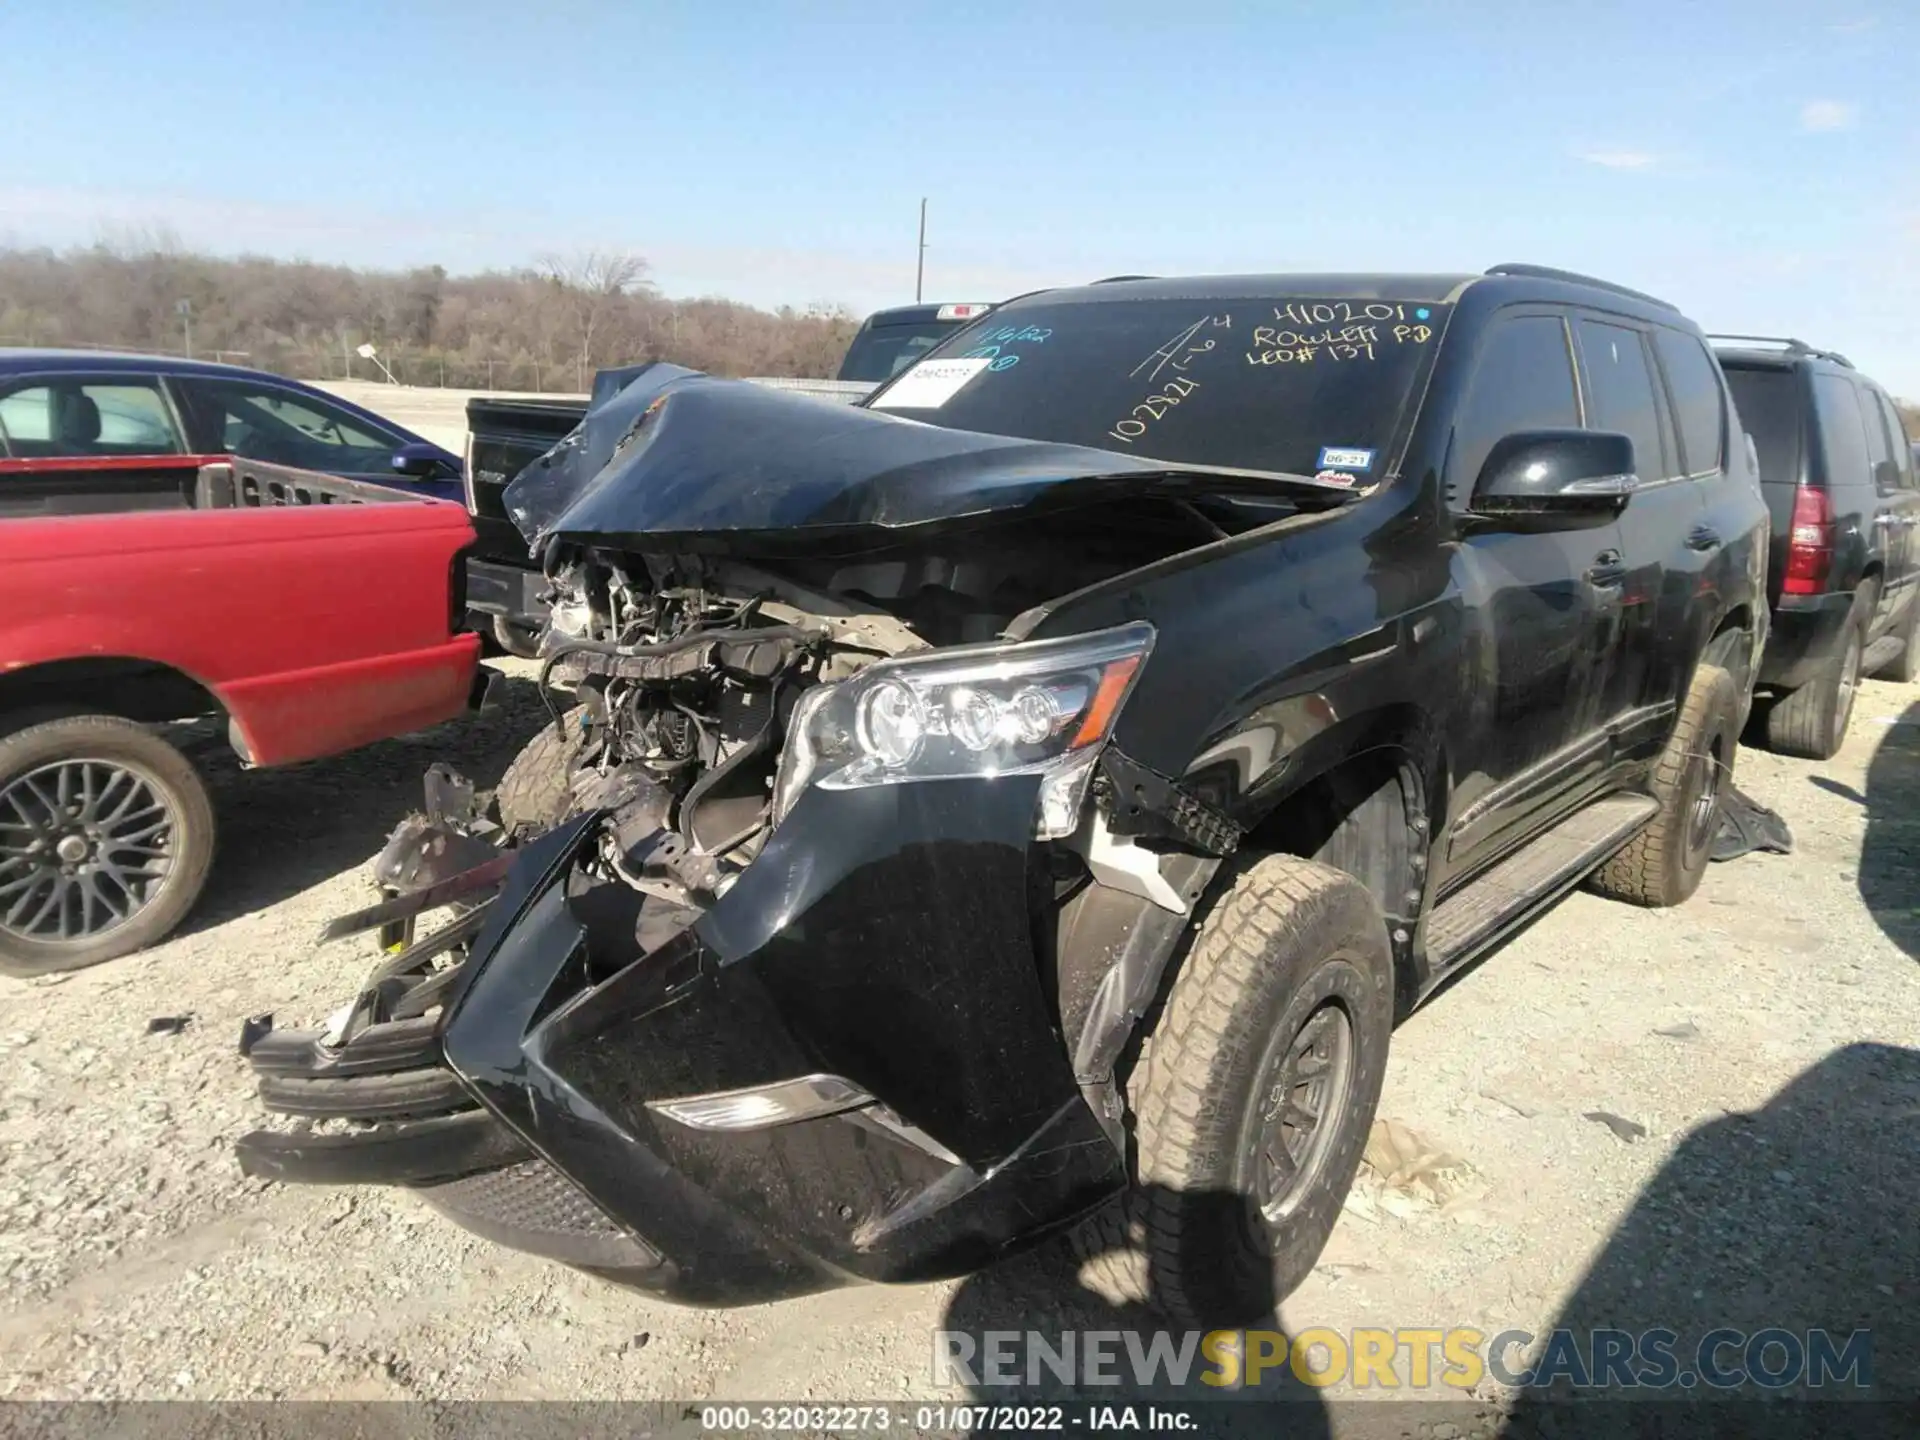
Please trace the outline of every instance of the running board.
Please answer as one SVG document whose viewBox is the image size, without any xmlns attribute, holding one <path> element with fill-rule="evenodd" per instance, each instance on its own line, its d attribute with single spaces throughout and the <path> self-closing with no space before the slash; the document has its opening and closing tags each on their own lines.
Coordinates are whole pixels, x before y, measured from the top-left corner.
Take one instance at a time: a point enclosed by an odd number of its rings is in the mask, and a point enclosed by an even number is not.
<svg viewBox="0 0 1920 1440">
<path fill-rule="evenodd" d="M 1585 876 L 1619 850 L 1658 811 L 1658 803 L 1645 795 L 1617 794 L 1589 805 L 1504 860 L 1439 905 L 1428 920 L 1425 933 L 1430 966 L 1436 973 L 1466 961 L 1581 881 Z"/>
</svg>

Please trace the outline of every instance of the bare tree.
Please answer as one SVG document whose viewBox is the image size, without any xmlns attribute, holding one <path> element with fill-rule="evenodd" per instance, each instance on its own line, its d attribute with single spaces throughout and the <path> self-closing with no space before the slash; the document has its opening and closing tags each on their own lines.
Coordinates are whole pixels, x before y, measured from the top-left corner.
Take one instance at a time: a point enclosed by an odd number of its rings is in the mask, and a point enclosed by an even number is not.
<svg viewBox="0 0 1920 1440">
<path fill-rule="evenodd" d="M 0 344 L 68 345 L 177 353 L 185 346 L 179 301 L 191 302 L 193 348 L 298 377 L 329 379 L 357 370 L 352 347 L 369 340 L 403 361 L 409 377 L 463 387 L 570 389 L 587 384 L 594 366 L 663 359 L 718 375 L 824 376 L 833 374 L 857 325 L 855 316 L 821 303 L 774 313 L 720 298 L 668 299 L 647 283 L 644 261 L 625 255 L 596 255 L 510 272 L 451 277 L 435 266 L 396 274 L 250 256 L 231 259 L 193 253 L 165 232 L 129 230 L 65 253 L 0 244 Z"/>
<path fill-rule="evenodd" d="M 589 250 L 570 257 L 544 256 L 538 262 L 540 270 L 559 293 L 578 338 L 578 367 L 583 379 L 596 368 L 595 339 L 608 315 L 629 295 L 646 288 L 647 261 L 632 252 L 605 252 Z"/>
</svg>

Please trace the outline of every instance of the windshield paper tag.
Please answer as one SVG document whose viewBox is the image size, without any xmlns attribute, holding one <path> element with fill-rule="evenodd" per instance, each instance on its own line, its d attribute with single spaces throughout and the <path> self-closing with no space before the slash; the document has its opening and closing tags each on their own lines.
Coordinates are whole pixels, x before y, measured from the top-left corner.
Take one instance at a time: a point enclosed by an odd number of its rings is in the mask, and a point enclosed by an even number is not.
<svg viewBox="0 0 1920 1440">
<path fill-rule="evenodd" d="M 884 393 L 869 403 L 872 409 L 894 408 L 938 409 L 991 364 L 991 357 L 977 358 L 920 362 L 906 372 Z"/>
<path fill-rule="evenodd" d="M 1316 468 L 1322 470 L 1332 469 L 1365 472 L 1371 469 L 1375 453 L 1372 449 L 1324 447 L 1320 450 Z"/>
</svg>

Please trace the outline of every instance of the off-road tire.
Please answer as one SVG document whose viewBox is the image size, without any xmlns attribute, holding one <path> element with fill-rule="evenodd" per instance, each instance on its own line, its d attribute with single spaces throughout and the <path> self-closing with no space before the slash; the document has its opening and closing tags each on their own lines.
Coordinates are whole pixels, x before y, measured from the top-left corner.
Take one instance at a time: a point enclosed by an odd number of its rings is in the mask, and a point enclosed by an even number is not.
<svg viewBox="0 0 1920 1440">
<path fill-rule="evenodd" d="M 44 942 L 0 932 L 0 973 L 26 977 L 74 971 L 127 955 L 161 941 L 186 918 L 204 890 L 216 846 L 216 823 L 210 796 L 197 769 L 179 750 L 146 727 L 121 717 L 92 714 L 59 718 L 21 728 L 0 739 L 0 789 L 31 769 L 65 760 L 122 761 L 137 768 L 171 810 L 177 832 L 172 867 L 154 898 L 127 920 L 92 939 Z"/>
<path fill-rule="evenodd" d="M 1909 600 L 1908 614 L 1903 623 L 1904 642 L 1900 657 L 1875 671 L 1876 676 L 1897 683 L 1909 684 L 1920 680 L 1920 593 Z"/>
<path fill-rule="evenodd" d="M 1709 863 L 1724 796 L 1732 777 L 1740 725 L 1740 696 L 1731 673 L 1704 663 L 1698 666 L 1674 730 L 1653 771 L 1649 789 L 1661 808 L 1627 844 L 1588 878 L 1588 888 L 1606 897 L 1646 907 L 1668 907 L 1686 902 L 1698 887 Z"/>
<path fill-rule="evenodd" d="M 1831 758 L 1844 744 L 1860 679 L 1860 660 L 1865 648 L 1868 622 L 1873 612 L 1874 591 L 1869 583 L 1858 590 L 1840 653 L 1832 659 L 1818 677 L 1776 699 L 1766 713 L 1766 748 L 1776 753 L 1792 757 L 1820 760 Z M 1852 687 L 1842 685 L 1850 664 L 1852 673 Z"/>
<path fill-rule="evenodd" d="M 569 781 L 585 744 L 586 706 L 577 706 L 564 713 L 560 728 L 547 723 L 525 744 L 503 774 L 495 792 L 495 804 L 500 824 L 510 840 L 525 840 L 553 828 L 569 817 L 574 803 Z"/>
<path fill-rule="evenodd" d="M 1383 1080 L 1393 1015 L 1393 960 L 1382 912 L 1364 885 L 1338 870 L 1293 856 L 1252 857 L 1214 901 L 1125 1085 L 1134 1124 L 1134 1187 L 1082 1223 L 1072 1236 L 1083 1282 L 1114 1305 L 1149 1304 L 1190 1326 L 1245 1325 L 1262 1319 L 1309 1274 L 1331 1231 L 1361 1160 Z M 1282 1220 L 1270 1221 L 1259 1210 L 1248 1159 L 1269 1099 L 1268 1085 L 1306 1023 L 1331 1005 L 1346 1022 L 1347 1058 L 1328 1085 L 1339 1097 L 1325 1134 L 1304 1148 L 1310 1167 Z"/>
</svg>

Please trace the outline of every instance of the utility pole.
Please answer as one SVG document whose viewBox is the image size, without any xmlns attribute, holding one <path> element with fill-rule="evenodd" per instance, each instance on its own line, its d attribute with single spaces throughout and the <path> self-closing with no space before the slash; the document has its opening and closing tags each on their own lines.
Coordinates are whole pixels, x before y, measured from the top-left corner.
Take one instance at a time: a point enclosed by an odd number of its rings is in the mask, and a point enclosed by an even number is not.
<svg viewBox="0 0 1920 1440">
<path fill-rule="evenodd" d="M 920 207 L 919 238 L 917 253 L 915 304 L 922 303 L 924 269 L 924 256 L 926 248 L 926 225 L 927 199 L 923 196 Z"/>
<path fill-rule="evenodd" d="M 181 316 L 183 325 L 184 353 L 187 358 L 192 359 L 191 330 L 191 301 L 186 299 L 182 299 L 177 302 L 177 313 Z"/>
</svg>

